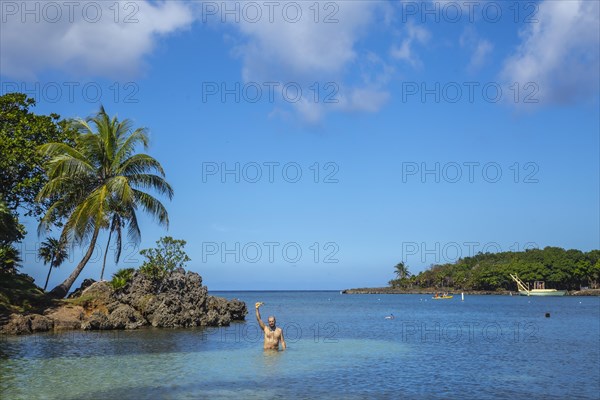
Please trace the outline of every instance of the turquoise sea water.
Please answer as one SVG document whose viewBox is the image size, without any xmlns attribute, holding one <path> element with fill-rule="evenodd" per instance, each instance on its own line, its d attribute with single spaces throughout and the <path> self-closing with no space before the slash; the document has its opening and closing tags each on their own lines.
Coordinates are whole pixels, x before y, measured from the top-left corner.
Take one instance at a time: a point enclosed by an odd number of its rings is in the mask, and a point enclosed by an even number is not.
<svg viewBox="0 0 600 400">
<path fill-rule="evenodd" d="M 342 295 L 337 292 L 214 292 L 213 294 L 246 301 L 251 311 L 246 322 L 219 329 L 147 329 L 123 332 L 76 332 L 0 338 L 0 399 L 106 399 L 287 398 L 319 398 L 498 399 L 596 399 L 600 398 L 600 299 L 577 297 L 547 298 L 495 296 L 466 296 L 463 303 L 457 295 L 451 300 L 434 300 L 424 295 Z M 253 314 L 253 303 L 263 300 L 262 317 L 274 314 L 280 327 L 284 329 L 288 350 L 283 352 L 263 352 L 260 332 Z M 395 319 L 384 319 L 393 312 Z"/>
</svg>

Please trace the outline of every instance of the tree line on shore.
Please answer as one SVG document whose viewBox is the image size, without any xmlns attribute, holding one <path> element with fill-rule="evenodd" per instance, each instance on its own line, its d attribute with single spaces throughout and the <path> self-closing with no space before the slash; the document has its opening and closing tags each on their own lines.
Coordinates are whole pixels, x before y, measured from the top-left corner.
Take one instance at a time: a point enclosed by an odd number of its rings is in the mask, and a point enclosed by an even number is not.
<svg viewBox="0 0 600 400">
<path fill-rule="evenodd" d="M 574 249 L 565 250 L 559 247 L 546 247 L 542 249 L 530 249 L 518 252 L 480 253 L 470 257 L 462 258 L 453 263 L 436 264 L 417 274 L 411 274 L 408 266 L 403 262 L 398 263 L 394 270 L 396 278 L 389 281 L 390 286 L 397 288 L 432 288 L 466 290 L 496 291 L 505 290 L 517 290 L 516 284 L 509 275 L 516 274 L 523 282 L 545 281 L 547 288 L 578 290 L 583 287 L 595 289 L 599 287 L 600 277 L 600 250 L 593 250 L 586 252 Z"/>
</svg>

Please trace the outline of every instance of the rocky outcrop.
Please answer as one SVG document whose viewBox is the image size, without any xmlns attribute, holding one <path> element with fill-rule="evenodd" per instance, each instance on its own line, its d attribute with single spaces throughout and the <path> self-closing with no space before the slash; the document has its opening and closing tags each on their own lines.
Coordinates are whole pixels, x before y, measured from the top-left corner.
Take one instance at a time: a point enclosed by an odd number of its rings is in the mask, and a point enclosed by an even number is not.
<svg viewBox="0 0 600 400">
<path fill-rule="evenodd" d="M 114 294 L 119 302 L 130 306 L 139 312 L 150 325 L 157 327 L 174 327 L 215 326 L 228 325 L 230 322 L 209 324 L 206 323 L 206 316 L 212 308 L 207 304 L 207 288 L 202 285 L 202 278 L 197 273 L 189 272 L 180 269 L 175 271 L 160 282 L 156 282 L 140 273 L 135 274 L 132 280 L 126 287 Z M 219 314 L 224 316 L 223 321 L 228 317 L 223 314 L 227 314 L 227 310 L 219 310 Z"/>
<path fill-rule="evenodd" d="M 139 272 L 134 273 L 132 279 L 125 287 L 115 290 L 106 282 L 98 282 L 87 280 L 66 300 L 61 305 L 45 310 L 44 315 L 36 314 L 25 315 L 15 314 L 11 315 L 9 322 L 1 328 L 0 332 L 10 334 L 23 334 L 50 330 L 73 329 L 93 330 L 134 329 L 144 326 L 165 327 L 165 328 L 190 327 L 227 326 L 233 321 L 244 320 L 247 310 L 245 303 L 238 300 L 230 300 L 208 295 L 207 287 L 202 285 L 202 279 L 199 274 L 178 269 L 162 280 L 156 281 Z"/>
<path fill-rule="evenodd" d="M 37 314 L 26 315 L 16 314 L 12 314 L 7 324 L 3 326 L 2 332 L 8 334 L 22 334 L 40 332 L 48 331 L 54 329 L 54 320 L 45 316 Z"/>
<path fill-rule="evenodd" d="M 100 311 L 95 311 L 81 323 L 81 329 L 86 330 L 100 330 L 115 329 L 109 322 L 108 315 Z"/>
<path fill-rule="evenodd" d="M 81 286 L 68 295 L 67 298 L 75 298 L 80 297 L 84 290 L 96 282 L 94 279 L 84 279 L 82 282 Z"/>
<path fill-rule="evenodd" d="M 69 304 L 65 305 L 47 309 L 44 313 L 46 316 L 54 321 L 54 330 L 66 330 L 79 329 L 83 320 L 85 315 L 84 308 L 80 306 Z"/>
<path fill-rule="evenodd" d="M 581 289 L 583 290 L 569 292 L 566 294 L 573 296 L 600 296 L 600 289 Z"/>
<path fill-rule="evenodd" d="M 108 321 L 111 325 L 113 329 L 135 329 L 144 325 L 148 323 L 141 314 L 137 310 L 130 306 L 125 304 L 119 304 L 110 314 L 108 317 Z"/>
</svg>

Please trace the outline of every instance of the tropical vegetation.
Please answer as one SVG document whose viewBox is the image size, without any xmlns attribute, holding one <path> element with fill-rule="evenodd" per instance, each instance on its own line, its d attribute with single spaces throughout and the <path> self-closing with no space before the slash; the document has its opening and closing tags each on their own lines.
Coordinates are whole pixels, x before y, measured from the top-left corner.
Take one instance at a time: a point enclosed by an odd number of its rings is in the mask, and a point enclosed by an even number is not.
<svg viewBox="0 0 600 400">
<path fill-rule="evenodd" d="M 50 205 L 40 222 L 39 231 L 43 233 L 51 230 L 58 220 L 63 223 L 61 239 L 68 243 L 88 244 L 87 251 L 72 273 L 65 280 L 50 292 L 57 297 L 65 296 L 91 257 L 101 230 L 108 229 L 111 235 L 116 232 L 120 248 L 121 229 L 127 226 L 127 233 L 132 242 L 140 242 L 140 233 L 136 211 L 140 208 L 154 217 L 160 225 L 168 226 L 168 213 L 163 204 L 146 190 L 152 190 L 171 199 L 174 191 L 166 181 L 164 171 L 160 163 L 149 155 L 135 152 L 140 145 L 147 149 L 149 140 L 146 128 L 133 129 L 131 121 L 127 119 L 120 121 L 115 117 L 110 118 L 102 106 L 96 116 L 83 120 L 71 121 L 71 127 L 75 133 L 74 144 L 54 142 L 41 145 L 38 152 L 49 160 L 44 165 L 48 180 L 35 198 L 39 201 L 49 201 Z"/>
<path fill-rule="evenodd" d="M 43 115 L 37 115 L 30 110 L 36 105 L 36 101 L 20 93 L 9 93 L 0 97 L 0 194 L 7 208 L 15 215 L 19 213 L 25 216 L 31 216 L 38 217 L 43 214 L 48 206 L 48 202 L 40 202 L 36 197 L 40 190 L 47 182 L 47 177 L 44 170 L 43 165 L 46 160 L 45 156 L 37 151 L 39 146 L 49 142 L 62 143 L 72 143 L 69 121 L 60 119 L 57 114 Z"/>
<path fill-rule="evenodd" d="M 187 241 L 175 239 L 169 236 L 162 238 L 156 242 L 157 247 L 155 248 L 141 250 L 140 254 L 146 258 L 143 264 L 140 268 L 141 272 L 154 279 L 159 280 L 173 271 L 178 268 L 184 268 L 186 263 L 191 260 L 185 252 L 184 247 Z"/>
<path fill-rule="evenodd" d="M 126 268 L 124 269 L 120 269 L 115 273 L 113 275 L 110 284 L 115 290 L 125 287 L 128 282 L 132 279 L 135 269 L 133 268 Z"/>
<path fill-rule="evenodd" d="M 157 247 L 148 249 L 141 250 L 140 252 L 146 259 L 143 264 L 139 267 L 138 271 L 156 282 L 160 282 L 175 270 L 179 268 L 185 268 L 186 264 L 190 259 L 184 249 L 186 241 L 177 239 L 167 236 L 159 239 L 156 243 Z M 115 289 L 119 289 L 123 287 L 132 279 L 136 269 L 133 268 L 119 269 L 113 276 L 110 282 L 111 286 Z"/>
<path fill-rule="evenodd" d="M 38 255 L 43 261 L 45 265 L 49 263 L 49 269 L 43 289 L 45 291 L 47 287 L 51 273 L 52 268 L 57 268 L 67 259 L 68 255 L 66 247 L 66 243 L 62 240 L 50 237 L 46 241 L 42 243 L 38 251 Z"/>
<path fill-rule="evenodd" d="M 545 281 L 548 288 L 578 290 L 582 287 L 596 288 L 600 287 L 600 250 L 585 252 L 578 250 L 567 250 L 557 247 L 547 247 L 543 249 L 531 249 L 521 252 L 479 253 L 472 257 L 466 257 L 458 260 L 454 263 L 432 265 L 428 269 L 410 277 L 400 277 L 396 266 L 395 271 L 399 278 L 389 281 L 391 287 L 404 288 L 412 287 L 427 288 L 441 288 L 463 290 L 497 291 L 504 290 L 516 290 L 516 285 L 509 274 L 517 274 L 524 282 Z"/>
<path fill-rule="evenodd" d="M 156 195 L 172 199 L 173 189 L 165 179 L 165 172 L 157 160 L 138 150 L 148 148 L 149 139 L 147 129 L 143 128 L 134 129 L 130 120 L 110 117 L 102 107 L 97 114 L 85 120 L 61 120 L 57 114 L 39 115 L 32 111 L 36 101 L 20 93 L 11 93 L 0 96 L 0 201 L 0 273 L 18 277 L 17 270 L 22 262 L 18 243 L 25 237 L 26 231 L 19 217 L 34 217 L 39 221 L 38 234 L 43 235 L 60 230 L 60 238 L 49 237 L 42 243 L 38 254 L 49 267 L 45 288 L 53 268 L 60 266 L 67 256 L 66 249 L 73 245 L 88 247 L 84 256 L 66 280 L 52 290 L 51 294 L 57 297 L 64 297 L 90 259 L 102 230 L 109 231 L 100 278 L 103 279 L 108 253 L 112 245 L 115 249 L 114 256 L 115 263 L 119 263 L 124 235 L 134 243 L 139 243 L 141 235 L 138 219 L 139 210 L 147 212 L 162 226 L 168 226 L 169 220 L 167 210 Z"/>
<path fill-rule="evenodd" d="M 18 221 L 17 217 L 12 213 L 10 211 L 0 196 L 0 273 L 15 273 L 21 261 L 19 252 L 14 243 L 20 241 L 24 236 L 24 228 Z"/>
<path fill-rule="evenodd" d="M 48 206 L 48 202 L 39 202 L 34 198 L 47 180 L 43 167 L 45 158 L 37 152 L 38 146 L 51 141 L 69 143 L 71 133 L 68 127 L 68 123 L 55 114 L 46 115 L 37 115 L 30 110 L 37 104 L 34 100 L 21 93 L 10 93 L 0 96 L 0 273 L 14 274 L 20 266 L 21 258 L 18 244 L 24 237 L 27 231 L 18 218 L 22 216 L 38 218 Z"/>
</svg>

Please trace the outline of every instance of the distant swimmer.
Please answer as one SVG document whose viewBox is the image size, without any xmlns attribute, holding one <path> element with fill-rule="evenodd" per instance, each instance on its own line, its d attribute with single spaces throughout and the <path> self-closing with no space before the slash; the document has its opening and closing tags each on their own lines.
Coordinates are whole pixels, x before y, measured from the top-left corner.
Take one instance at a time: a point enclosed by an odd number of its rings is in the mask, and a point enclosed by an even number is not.
<svg viewBox="0 0 600 400">
<path fill-rule="evenodd" d="M 257 302 L 255 305 L 256 313 L 256 317 L 259 324 L 264 333 L 264 350 L 279 350 L 279 344 L 281 343 L 282 350 L 286 350 L 286 345 L 283 334 L 282 329 L 276 326 L 276 320 L 274 316 L 268 316 L 268 327 L 264 324 L 261 318 L 259 308 L 264 304 L 261 302 Z"/>
<path fill-rule="evenodd" d="M 385 319 L 390 319 L 390 320 L 395 318 L 393 314 L 389 314 L 391 315 L 385 317 Z"/>
</svg>

